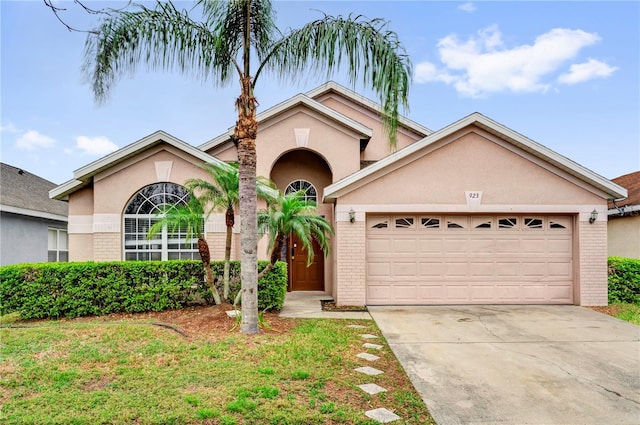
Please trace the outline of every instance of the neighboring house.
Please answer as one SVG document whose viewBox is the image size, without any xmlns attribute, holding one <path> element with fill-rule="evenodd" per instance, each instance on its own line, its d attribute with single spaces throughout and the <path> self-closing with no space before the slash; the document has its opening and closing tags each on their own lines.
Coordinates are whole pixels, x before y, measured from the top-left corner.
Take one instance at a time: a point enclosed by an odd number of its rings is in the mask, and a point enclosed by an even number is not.
<svg viewBox="0 0 640 425">
<path fill-rule="evenodd" d="M 67 236 L 67 219 L 68 203 L 57 200 L 49 199 L 49 191 L 57 186 L 56 184 L 16 167 L 2 163 L 0 167 L 0 265 L 34 262 L 68 261 Z"/>
<path fill-rule="evenodd" d="M 257 173 L 273 180 L 283 192 L 307 187 L 309 196 L 318 201 L 319 211 L 336 229 L 327 259 L 319 252 L 310 268 L 295 239 L 289 241 L 285 259 L 289 264 L 289 290 L 320 290 L 331 294 L 340 305 L 421 304 L 557 304 L 602 305 L 607 304 L 607 200 L 625 197 L 627 190 L 479 113 L 471 114 L 436 132 L 403 117 L 398 134 L 397 151 L 391 153 L 380 117 L 380 105 L 331 81 L 307 93 L 295 96 L 258 114 Z M 192 177 L 207 177 L 197 164 L 207 161 L 237 161 L 237 150 L 230 138 L 232 129 L 196 148 L 160 130 L 74 172 L 74 179 L 51 191 L 53 198 L 69 201 L 70 260 L 116 260 L 189 257 L 196 252 L 177 235 L 165 234 L 153 241 L 147 241 L 146 232 L 159 205 L 184 199 L 183 182 Z M 214 257 L 223 258 L 224 216 L 220 214 L 210 217 L 205 229 Z M 265 240 L 260 245 L 261 256 L 266 259 Z M 234 249 L 236 259 L 240 250 L 237 234 Z M 594 221 L 589 220 L 594 209 L 599 213 Z"/>
<path fill-rule="evenodd" d="M 628 198 L 609 202 L 608 221 L 608 252 L 609 256 L 616 256 L 634 258 L 640 259 L 640 171 L 638 171 L 612 179 L 612 181 L 627 189 L 628 193 Z"/>
</svg>

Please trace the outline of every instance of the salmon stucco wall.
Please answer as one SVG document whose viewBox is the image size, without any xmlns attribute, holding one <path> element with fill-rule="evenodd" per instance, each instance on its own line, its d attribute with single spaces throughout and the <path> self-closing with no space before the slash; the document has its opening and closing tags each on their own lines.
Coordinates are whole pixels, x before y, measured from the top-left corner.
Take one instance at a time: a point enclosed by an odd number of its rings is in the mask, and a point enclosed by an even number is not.
<svg viewBox="0 0 640 425">
<path fill-rule="evenodd" d="M 609 217 L 608 226 L 608 255 L 623 257 L 640 259 L 640 214 L 639 216 L 621 217 Z"/>
<path fill-rule="evenodd" d="M 417 155 L 404 161 L 391 172 L 379 177 L 373 176 L 367 179 L 368 184 L 341 197 L 341 203 L 368 204 L 373 198 L 379 204 L 447 205 L 466 204 L 465 191 L 482 191 L 482 205 L 548 205 L 603 204 L 603 198 L 579 186 L 577 182 L 568 181 L 573 177 L 547 170 L 539 160 L 528 158 L 526 153 L 517 154 L 504 147 L 502 142 L 489 139 L 490 135 L 473 132 L 463 135 L 421 157 Z"/>
<path fill-rule="evenodd" d="M 321 103 L 357 121 L 372 129 L 372 137 L 362 155 L 361 159 L 368 161 L 377 161 L 389 155 L 394 150 L 390 147 L 388 137 L 380 119 L 379 114 L 355 103 L 335 93 L 330 93 L 316 99 Z M 397 140 L 396 149 L 400 149 L 411 144 L 416 141 L 422 139 L 425 135 L 416 133 L 403 126 L 400 126 L 397 133 Z"/>
</svg>

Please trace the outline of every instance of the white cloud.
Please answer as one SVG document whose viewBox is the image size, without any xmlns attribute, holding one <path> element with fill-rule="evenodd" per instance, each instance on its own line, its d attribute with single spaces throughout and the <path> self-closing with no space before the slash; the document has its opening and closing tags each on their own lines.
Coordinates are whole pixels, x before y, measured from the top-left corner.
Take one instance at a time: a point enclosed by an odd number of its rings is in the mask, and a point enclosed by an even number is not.
<svg viewBox="0 0 640 425">
<path fill-rule="evenodd" d="M 462 4 L 457 7 L 458 10 L 461 10 L 467 12 L 474 12 L 476 9 L 476 7 L 473 2 L 467 2 L 463 4 Z"/>
<path fill-rule="evenodd" d="M 505 92 L 519 93 L 530 92 L 546 92 L 551 86 L 549 79 L 562 65 L 576 56 L 582 48 L 593 44 L 601 39 L 597 34 L 583 31 L 557 28 L 537 37 L 532 44 L 526 44 L 506 49 L 498 26 L 494 25 L 478 31 L 477 35 L 462 42 L 454 33 L 439 40 L 438 49 L 440 60 L 445 67 L 438 69 L 433 63 L 425 62 L 416 65 L 415 81 L 419 83 L 437 81 L 452 85 L 461 94 L 472 97 L 481 97 L 492 93 Z"/>
<path fill-rule="evenodd" d="M 17 138 L 16 145 L 19 149 L 29 150 L 33 150 L 39 148 L 47 148 L 51 147 L 55 144 L 55 140 L 38 132 L 34 130 L 29 130 Z"/>
<path fill-rule="evenodd" d="M 78 136 L 76 139 L 76 144 L 75 148 L 81 151 L 81 153 L 85 155 L 98 156 L 105 155 L 118 149 L 118 146 L 107 138 L 103 136 L 92 137 L 82 136 Z"/>
<path fill-rule="evenodd" d="M 8 122 L 6 125 L 0 126 L 0 131 L 4 132 L 17 133 L 22 132 L 22 130 L 16 127 L 15 126 L 12 122 Z"/>
<path fill-rule="evenodd" d="M 587 81 L 596 78 L 606 78 L 612 75 L 618 68 L 610 66 L 603 62 L 594 59 L 590 59 L 586 62 L 578 64 L 572 64 L 568 73 L 565 73 L 559 76 L 558 81 L 561 83 L 571 85 Z"/>
</svg>

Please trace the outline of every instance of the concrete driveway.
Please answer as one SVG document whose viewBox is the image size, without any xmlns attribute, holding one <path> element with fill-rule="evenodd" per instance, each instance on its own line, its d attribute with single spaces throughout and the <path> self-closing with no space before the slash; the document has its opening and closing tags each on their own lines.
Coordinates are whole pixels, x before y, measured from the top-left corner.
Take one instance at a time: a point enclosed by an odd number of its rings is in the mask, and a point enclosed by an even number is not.
<svg viewBox="0 0 640 425">
<path fill-rule="evenodd" d="M 491 306 L 370 307 L 369 311 L 439 425 L 460 424 L 542 424 L 546 425 L 597 424 L 640 424 L 640 327 L 577 306 Z"/>
</svg>

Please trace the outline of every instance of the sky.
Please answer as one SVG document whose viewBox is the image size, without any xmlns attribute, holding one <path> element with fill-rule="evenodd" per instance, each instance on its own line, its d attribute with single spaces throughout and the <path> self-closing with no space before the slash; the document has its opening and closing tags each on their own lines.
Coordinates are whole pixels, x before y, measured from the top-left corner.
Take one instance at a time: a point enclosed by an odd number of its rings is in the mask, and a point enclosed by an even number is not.
<svg viewBox="0 0 640 425">
<path fill-rule="evenodd" d="M 414 65 L 407 117 L 435 131 L 477 111 L 609 179 L 640 170 L 640 1 L 439 2 L 425 1 L 312 1 L 274 1 L 279 29 L 295 28 L 326 15 L 361 15 L 388 20 L 387 28 L 397 33 Z M 0 1 L 1 54 L 0 63 L 0 160 L 59 184 L 72 179 L 74 170 L 161 129 L 195 147 L 225 132 L 235 123 L 234 100 L 240 92 L 236 83 L 226 88 L 174 73 L 139 68 L 137 72 L 118 81 L 105 104 L 97 104 L 82 71 L 86 33 L 68 31 L 41 1 Z M 302 75 L 283 80 L 262 77 L 255 90 L 260 112 L 296 94 L 306 92 L 326 82 L 325 76 Z M 71 1 L 55 1 L 65 22 L 83 31 L 96 27 L 100 16 L 88 14 Z M 361 84 L 352 87 L 340 73 L 330 78 L 376 101 L 376 94 Z M 127 2 L 88 1 L 90 7 L 121 6 Z M 191 8 L 192 2 L 177 2 L 179 8 Z"/>
</svg>

